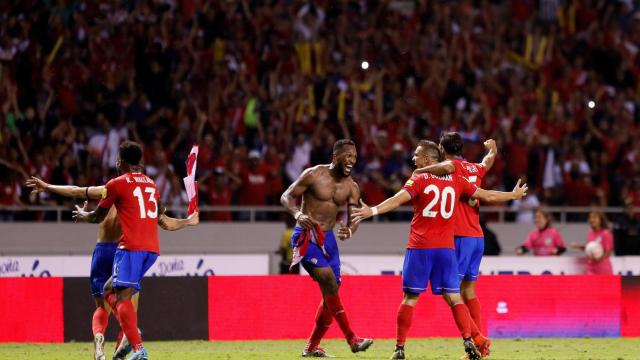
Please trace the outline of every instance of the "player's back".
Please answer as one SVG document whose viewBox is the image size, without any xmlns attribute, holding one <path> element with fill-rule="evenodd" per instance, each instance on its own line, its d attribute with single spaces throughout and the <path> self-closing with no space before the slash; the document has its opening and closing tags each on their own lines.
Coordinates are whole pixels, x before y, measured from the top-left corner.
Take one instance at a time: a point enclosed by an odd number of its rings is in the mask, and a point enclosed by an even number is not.
<svg viewBox="0 0 640 360">
<path fill-rule="evenodd" d="M 454 236 L 475 237 L 484 237 L 483 232 L 480 226 L 479 218 L 480 216 L 480 204 L 479 200 L 471 199 L 463 195 L 460 199 L 458 208 L 453 217 L 455 225 Z M 481 187 L 483 179 L 486 173 L 486 168 L 481 164 L 471 163 L 463 159 L 451 159 L 455 169 L 455 174 L 466 177 L 471 184 Z"/>
<path fill-rule="evenodd" d="M 127 173 L 109 181 L 106 185 L 106 191 L 99 206 L 108 207 L 115 205 L 122 229 L 122 236 L 118 248 L 128 250 L 137 251 L 141 250 L 159 253 L 158 229 L 159 201 L 159 195 L 154 181 L 142 173 Z"/>
<path fill-rule="evenodd" d="M 118 218 L 116 208 L 112 207 L 104 220 L 98 225 L 97 242 L 115 243 L 119 242 L 122 236 L 122 231 L 119 219 Z"/>
<path fill-rule="evenodd" d="M 477 188 L 468 182 L 464 177 L 456 174 L 446 175 L 441 177 L 429 174 L 414 175 L 405 185 L 404 189 L 411 195 L 414 214 L 411 225 L 408 248 L 454 248 L 453 238 L 454 234 L 454 225 L 453 218 L 460 196 L 471 196 Z"/>
</svg>

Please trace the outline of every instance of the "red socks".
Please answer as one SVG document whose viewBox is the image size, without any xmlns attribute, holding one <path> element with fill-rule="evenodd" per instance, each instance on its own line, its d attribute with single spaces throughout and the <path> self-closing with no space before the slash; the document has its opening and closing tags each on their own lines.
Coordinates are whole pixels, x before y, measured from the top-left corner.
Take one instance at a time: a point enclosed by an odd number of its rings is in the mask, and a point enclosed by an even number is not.
<svg viewBox="0 0 640 360">
<path fill-rule="evenodd" d="M 332 314 L 324 304 L 324 301 L 322 301 L 319 306 L 317 310 L 315 321 L 315 325 L 310 337 L 308 344 L 309 344 L 309 349 L 313 349 L 318 346 L 321 340 L 328 330 L 332 322 L 333 318 Z"/>
<path fill-rule="evenodd" d="M 406 340 L 407 334 L 411 325 L 414 307 L 406 304 L 401 304 L 398 310 L 397 315 L 397 341 L 396 345 L 400 346 L 404 346 Z"/>
<path fill-rule="evenodd" d="M 340 327 L 348 342 L 350 342 L 354 339 L 355 335 L 353 331 L 350 327 L 349 322 L 339 296 L 337 295 L 324 295 L 324 301 L 329 311 L 333 316 Z"/>
<path fill-rule="evenodd" d="M 99 333 L 104 334 L 108 323 L 109 313 L 102 307 L 97 307 L 93 314 L 92 323 L 92 330 L 94 336 Z"/>
<path fill-rule="evenodd" d="M 116 295 L 114 292 L 109 292 L 111 293 L 105 294 L 105 301 L 108 303 L 115 318 L 120 322 L 120 321 L 117 310 L 116 305 L 117 300 Z"/>
<path fill-rule="evenodd" d="M 137 350 L 142 347 L 142 340 L 138 332 L 137 319 L 137 314 L 135 311 L 133 304 L 131 300 L 120 300 L 117 304 L 117 310 L 120 320 L 121 327 L 123 330 L 133 348 Z"/>
<path fill-rule="evenodd" d="M 482 325 L 481 308 L 480 303 L 477 297 L 470 299 L 468 301 L 464 301 L 468 309 L 473 320 L 477 326 L 479 331 L 482 332 Z"/>
<path fill-rule="evenodd" d="M 464 340 L 465 339 L 471 337 L 471 326 L 472 320 L 468 310 L 465 304 L 457 304 L 453 306 L 452 305 L 451 309 L 457 326 Z"/>
</svg>

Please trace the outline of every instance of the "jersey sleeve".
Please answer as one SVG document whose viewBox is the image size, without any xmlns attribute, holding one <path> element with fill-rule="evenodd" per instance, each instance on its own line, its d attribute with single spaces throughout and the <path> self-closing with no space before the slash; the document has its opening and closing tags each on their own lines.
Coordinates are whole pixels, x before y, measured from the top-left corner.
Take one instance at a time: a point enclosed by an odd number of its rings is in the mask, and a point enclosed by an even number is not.
<svg viewBox="0 0 640 360">
<path fill-rule="evenodd" d="M 108 181 L 103 190 L 101 195 L 101 199 L 99 202 L 98 206 L 104 208 L 108 209 L 112 207 L 117 197 L 117 188 L 118 188 L 116 179 L 111 179 L 113 180 Z"/>
<path fill-rule="evenodd" d="M 554 228 L 553 234 L 554 244 L 557 247 L 567 248 L 562 237 L 560 233 L 555 229 Z"/>
<path fill-rule="evenodd" d="M 420 188 L 422 184 L 421 178 L 420 175 L 414 175 L 408 180 L 406 182 L 403 188 L 405 190 L 409 193 L 413 200 L 422 190 Z"/>
<path fill-rule="evenodd" d="M 533 247 L 533 242 L 535 235 L 536 231 L 535 229 L 531 231 L 528 236 L 523 243 L 522 246 L 528 249 L 532 249 Z"/>
<path fill-rule="evenodd" d="M 603 232 L 602 244 L 603 248 L 605 251 L 609 251 L 613 249 L 613 236 L 611 232 L 612 231 L 607 230 Z"/>
<path fill-rule="evenodd" d="M 476 185 L 471 183 L 467 178 L 463 176 L 459 176 L 458 178 L 458 182 L 460 185 L 460 195 L 463 196 L 469 197 L 473 195 L 477 190 L 477 186 Z"/>
<path fill-rule="evenodd" d="M 486 175 L 487 171 L 486 167 L 481 163 L 476 163 L 476 166 L 478 170 L 478 175 L 481 179 L 482 178 Z"/>
</svg>

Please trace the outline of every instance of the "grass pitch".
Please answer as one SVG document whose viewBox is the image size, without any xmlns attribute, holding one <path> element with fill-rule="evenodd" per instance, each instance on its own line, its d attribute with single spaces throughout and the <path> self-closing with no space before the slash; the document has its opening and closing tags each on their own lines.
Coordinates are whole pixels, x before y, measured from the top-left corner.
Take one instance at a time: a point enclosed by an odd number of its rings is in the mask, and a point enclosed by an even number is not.
<svg viewBox="0 0 640 360">
<path fill-rule="evenodd" d="M 492 341 L 492 353 L 488 360 L 590 360 L 633 360 L 640 359 L 640 339 L 500 339 Z M 245 341 L 223 342 L 191 341 L 157 342 L 144 342 L 152 360 L 185 359 L 193 360 L 216 359 L 301 359 L 300 354 L 305 342 L 301 341 Z M 93 359 L 93 343 L 66 343 L 64 344 L 0 344 L 0 359 L 40 359 L 44 360 L 65 359 Z M 462 342 L 458 339 L 430 338 L 432 339 L 409 339 L 406 347 L 408 359 L 459 359 L 463 354 Z M 394 347 L 394 340 L 377 340 L 369 350 L 363 353 L 352 354 L 344 341 L 329 340 L 322 343 L 327 352 L 342 359 L 388 359 Z M 109 360 L 114 342 L 107 342 L 106 347 Z"/>
</svg>

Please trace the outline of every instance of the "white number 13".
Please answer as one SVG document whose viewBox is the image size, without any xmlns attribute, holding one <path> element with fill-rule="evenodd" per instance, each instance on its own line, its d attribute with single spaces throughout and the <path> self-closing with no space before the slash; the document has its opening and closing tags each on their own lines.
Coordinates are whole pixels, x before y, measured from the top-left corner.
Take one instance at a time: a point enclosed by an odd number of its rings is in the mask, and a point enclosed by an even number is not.
<svg viewBox="0 0 640 360">
<path fill-rule="evenodd" d="M 155 198 L 155 193 L 156 189 L 152 187 L 146 187 L 143 192 L 150 194 L 149 199 L 154 205 L 153 211 L 149 210 L 147 212 L 145 205 L 143 194 L 140 187 L 136 187 L 134 191 L 133 190 L 133 195 L 137 198 L 139 206 L 140 216 L 141 219 L 145 219 L 147 217 L 152 218 L 156 218 L 158 213 L 158 207 L 157 202 Z"/>
<path fill-rule="evenodd" d="M 456 198 L 454 189 L 448 186 L 443 189 L 442 194 L 442 200 L 440 203 L 440 211 L 441 215 L 444 219 L 448 219 L 452 216 L 454 208 Z M 434 197 L 430 203 L 425 207 L 422 213 L 424 217 L 428 217 L 432 218 L 437 217 L 438 211 L 431 211 L 436 206 L 440 199 L 440 189 L 436 185 L 432 184 L 425 188 L 424 193 L 427 194 L 434 193 Z"/>
</svg>

